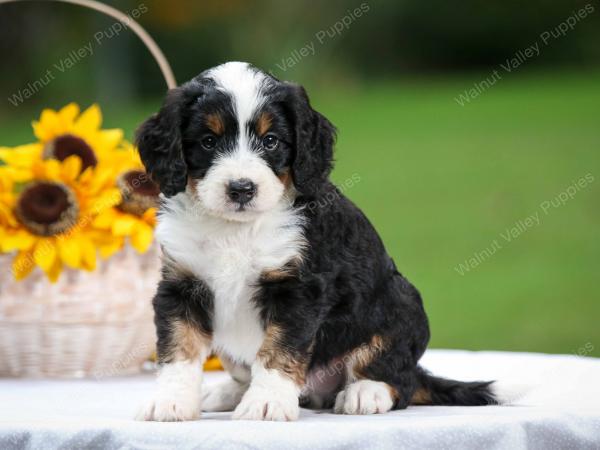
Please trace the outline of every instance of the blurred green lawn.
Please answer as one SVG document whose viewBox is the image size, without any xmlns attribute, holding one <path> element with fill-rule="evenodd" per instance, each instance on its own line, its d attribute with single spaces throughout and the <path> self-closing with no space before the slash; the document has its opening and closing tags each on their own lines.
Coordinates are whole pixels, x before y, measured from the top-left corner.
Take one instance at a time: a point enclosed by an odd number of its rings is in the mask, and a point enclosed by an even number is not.
<svg viewBox="0 0 600 450">
<path fill-rule="evenodd" d="M 584 346 L 596 348 L 590 354 L 598 356 L 600 345 L 600 232 L 600 73 L 508 76 L 463 108 L 453 98 L 488 75 L 384 82 L 367 87 L 348 86 L 312 91 L 313 104 L 338 126 L 337 163 L 333 178 L 340 186 L 356 175 L 361 180 L 345 190 L 373 221 L 401 271 L 421 290 L 430 317 L 433 347 L 577 353 Z M 106 109 L 106 125 L 124 127 L 130 135 L 135 126 L 157 107 L 158 100 L 132 109 Z M 571 183 L 591 173 L 596 180 L 563 205 L 544 215 L 539 204 L 560 195 Z M 15 144 L 30 139 L 26 121 L 0 124 L 0 144 Z M 454 267 L 490 246 L 495 239 L 503 247 L 470 272 L 460 275 Z M 541 221 L 509 243 L 500 238 L 507 228 L 537 212 Z"/>
</svg>

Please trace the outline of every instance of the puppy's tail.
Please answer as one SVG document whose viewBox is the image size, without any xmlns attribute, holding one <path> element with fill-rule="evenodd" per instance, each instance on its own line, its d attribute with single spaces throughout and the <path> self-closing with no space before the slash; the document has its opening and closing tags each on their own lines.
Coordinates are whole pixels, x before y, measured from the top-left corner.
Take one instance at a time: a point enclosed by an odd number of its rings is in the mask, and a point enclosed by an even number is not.
<svg viewBox="0 0 600 450">
<path fill-rule="evenodd" d="M 496 381 L 478 382 L 463 382 L 434 376 L 418 366 L 417 377 L 419 386 L 412 397 L 411 404 L 416 405 L 474 406 L 491 405 L 505 405 L 513 403 L 522 397 L 527 389 L 525 386 L 510 386 Z"/>
</svg>

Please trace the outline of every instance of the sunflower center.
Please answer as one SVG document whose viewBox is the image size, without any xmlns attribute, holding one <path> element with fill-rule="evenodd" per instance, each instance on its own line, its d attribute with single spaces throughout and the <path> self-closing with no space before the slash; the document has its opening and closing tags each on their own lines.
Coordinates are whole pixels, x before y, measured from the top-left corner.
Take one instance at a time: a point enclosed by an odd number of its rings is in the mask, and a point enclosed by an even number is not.
<svg viewBox="0 0 600 450">
<path fill-rule="evenodd" d="M 146 196 L 157 197 L 160 192 L 159 188 L 150 178 L 146 172 L 138 170 L 127 171 L 123 176 L 123 179 L 129 189 L 133 192 L 137 194 Z"/>
<path fill-rule="evenodd" d="M 25 187 L 18 200 L 16 210 L 17 217 L 29 230 L 38 235 L 49 236 L 59 234 L 66 231 L 76 223 L 79 210 L 75 196 L 69 188 L 59 183 L 47 182 L 35 182 Z"/>
<path fill-rule="evenodd" d="M 62 161 L 73 155 L 78 156 L 82 162 L 81 172 L 85 171 L 89 167 L 95 167 L 98 162 L 95 154 L 91 147 L 84 140 L 74 135 L 66 134 L 56 138 L 50 143 L 45 152 L 47 157 L 53 158 Z"/>
<path fill-rule="evenodd" d="M 123 200 L 119 208 L 125 212 L 141 216 L 146 210 L 157 205 L 158 196 L 160 192 L 159 188 L 150 178 L 146 172 L 138 170 L 133 170 L 125 173 L 119 177 L 117 183 L 122 195 Z"/>
</svg>

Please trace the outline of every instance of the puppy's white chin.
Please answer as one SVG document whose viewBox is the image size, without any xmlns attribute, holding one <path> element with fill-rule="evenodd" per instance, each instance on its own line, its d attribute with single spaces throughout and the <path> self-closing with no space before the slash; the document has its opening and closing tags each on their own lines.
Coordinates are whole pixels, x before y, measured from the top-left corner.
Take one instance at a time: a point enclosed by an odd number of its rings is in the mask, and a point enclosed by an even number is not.
<svg viewBox="0 0 600 450">
<path fill-rule="evenodd" d="M 217 211 L 209 212 L 209 214 L 222 219 L 233 222 L 250 222 L 255 220 L 259 218 L 265 212 L 258 211 L 251 209 L 247 209 L 242 211 L 231 210 L 225 211 Z"/>
<path fill-rule="evenodd" d="M 241 222 L 249 222 L 257 219 L 273 210 L 278 208 L 284 198 L 284 193 L 282 188 L 279 191 L 265 198 L 258 197 L 248 204 L 242 207 L 230 201 L 222 196 L 218 196 L 201 190 L 196 191 L 195 196 L 200 208 L 204 213 L 214 217 L 230 221 Z"/>
</svg>

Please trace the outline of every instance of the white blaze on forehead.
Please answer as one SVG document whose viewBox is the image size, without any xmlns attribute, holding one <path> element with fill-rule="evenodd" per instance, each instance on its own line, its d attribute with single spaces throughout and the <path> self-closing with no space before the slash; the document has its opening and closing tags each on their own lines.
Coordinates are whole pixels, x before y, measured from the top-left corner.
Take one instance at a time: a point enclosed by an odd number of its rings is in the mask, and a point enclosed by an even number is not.
<svg viewBox="0 0 600 450">
<path fill-rule="evenodd" d="M 261 150 L 254 150 L 251 145 L 251 138 L 248 124 L 264 104 L 267 98 L 264 90 L 274 82 L 264 73 L 243 62 L 229 62 L 209 70 L 205 75 L 214 81 L 217 89 L 231 97 L 239 131 L 235 147 L 216 158 L 204 177 L 196 185 L 196 192 L 203 205 L 211 214 L 231 220 L 245 221 L 255 219 L 257 214 L 263 213 L 274 208 L 283 197 L 284 187 L 264 158 Z M 228 196 L 226 187 L 231 181 L 244 178 L 252 181 L 257 187 L 256 194 L 246 208 L 246 213 L 239 212 L 239 205 L 232 203 Z"/>
<path fill-rule="evenodd" d="M 246 134 L 246 126 L 256 112 L 265 103 L 264 88 L 271 82 L 264 73 L 252 67 L 248 63 L 242 62 L 228 62 L 210 70 L 207 75 L 215 81 L 218 89 L 228 94 L 232 97 L 240 131 L 240 137 L 244 138 Z"/>
</svg>

